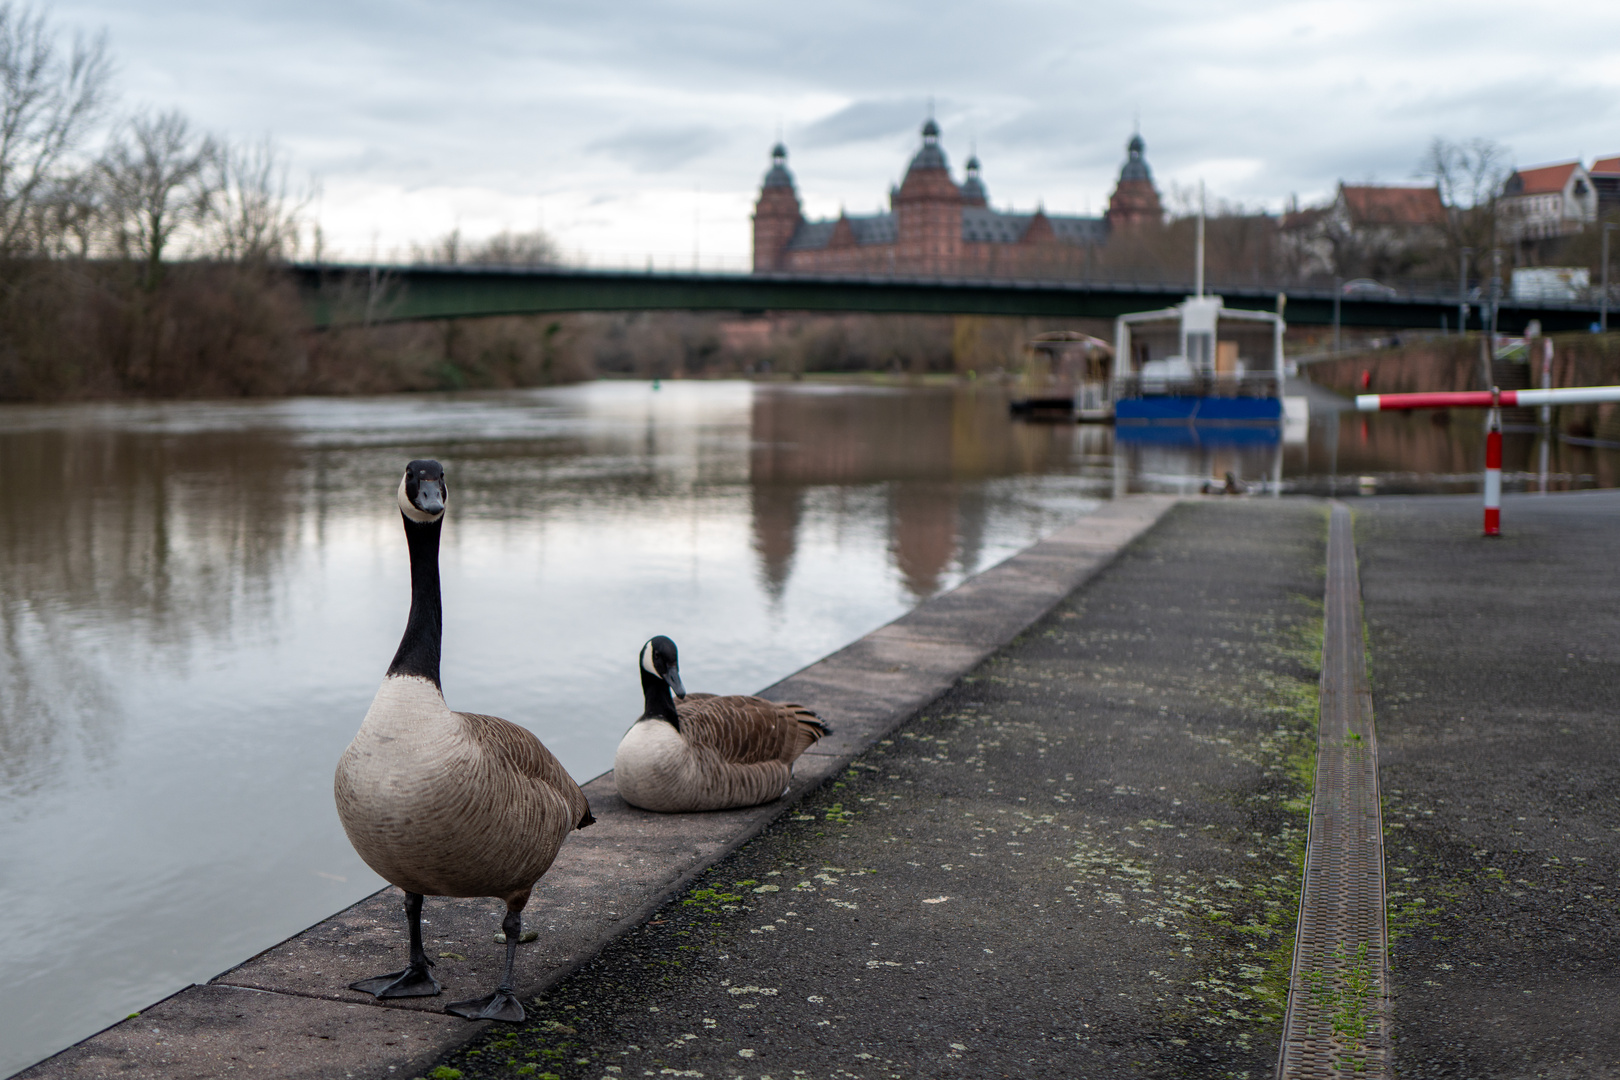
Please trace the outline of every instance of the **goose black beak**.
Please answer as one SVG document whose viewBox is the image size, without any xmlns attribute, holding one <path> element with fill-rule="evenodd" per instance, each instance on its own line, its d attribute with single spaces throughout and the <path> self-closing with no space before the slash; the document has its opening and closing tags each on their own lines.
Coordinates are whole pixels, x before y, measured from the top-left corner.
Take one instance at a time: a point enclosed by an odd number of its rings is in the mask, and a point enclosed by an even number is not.
<svg viewBox="0 0 1620 1080">
<path fill-rule="evenodd" d="M 438 480 L 423 479 L 418 481 L 418 488 L 415 503 L 419 510 L 425 513 L 434 514 L 442 513 L 445 508 L 442 485 Z"/>
<path fill-rule="evenodd" d="M 686 695 L 677 666 L 671 665 L 663 676 L 677 697 L 684 698 Z"/>
</svg>

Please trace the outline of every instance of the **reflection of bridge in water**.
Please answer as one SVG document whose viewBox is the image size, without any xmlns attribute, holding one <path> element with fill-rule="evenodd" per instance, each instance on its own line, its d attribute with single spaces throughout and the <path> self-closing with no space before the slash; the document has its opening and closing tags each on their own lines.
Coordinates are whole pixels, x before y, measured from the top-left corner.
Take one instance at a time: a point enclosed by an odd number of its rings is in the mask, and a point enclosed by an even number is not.
<svg viewBox="0 0 1620 1080">
<path fill-rule="evenodd" d="M 828 276 L 611 271 L 570 268 L 523 268 L 327 265 L 295 266 L 294 270 L 315 324 L 320 328 L 382 322 L 630 310 L 842 312 L 1106 319 L 1178 303 L 1193 292 L 1192 282 L 1146 283 L 1075 281 L 966 280 L 885 276 Z M 1286 296 L 1285 317 L 1293 325 L 1330 326 L 1337 320 L 1343 327 L 1455 330 L 1458 311 L 1456 294 L 1335 295 L 1333 288 L 1213 282 L 1208 290 L 1223 296 L 1229 308 L 1276 311 L 1280 296 Z M 1533 318 L 1548 332 L 1586 329 L 1598 316 L 1595 304 L 1546 302 L 1520 303 L 1502 300 L 1497 324 L 1502 332 L 1517 333 Z M 1475 303 L 1468 328 L 1480 329 L 1481 310 Z"/>
</svg>

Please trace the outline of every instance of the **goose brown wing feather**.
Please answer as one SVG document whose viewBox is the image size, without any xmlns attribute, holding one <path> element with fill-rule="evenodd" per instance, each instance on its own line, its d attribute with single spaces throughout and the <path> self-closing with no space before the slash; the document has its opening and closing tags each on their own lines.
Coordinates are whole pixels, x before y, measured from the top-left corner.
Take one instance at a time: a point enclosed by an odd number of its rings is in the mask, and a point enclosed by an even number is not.
<svg viewBox="0 0 1620 1080">
<path fill-rule="evenodd" d="M 717 696 L 692 694 L 677 705 L 681 733 L 692 746 L 711 752 L 727 763 L 750 764 L 774 761 L 790 764 L 826 730 L 813 713 L 799 705 L 777 703 L 758 697 L 742 695 Z"/>
<path fill-rule="evenodd" d="M 576 829 L 586 827 L 594 822 L 587 800 L 580 788 L 557 759 L 533 733 L 522 727 L 500 718 L 482 714 L 458 713 L 467 725 L 469 734 L 476 743 L 520 775 L 530 777 L 560 794 L 568 805 Z"/>
</svg>

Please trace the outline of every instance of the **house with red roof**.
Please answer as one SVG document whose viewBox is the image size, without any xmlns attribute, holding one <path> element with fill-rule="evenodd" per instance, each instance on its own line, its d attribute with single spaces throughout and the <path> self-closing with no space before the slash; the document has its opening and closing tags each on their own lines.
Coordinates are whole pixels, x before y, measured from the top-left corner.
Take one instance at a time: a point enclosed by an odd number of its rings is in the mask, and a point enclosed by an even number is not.
<svg viewBox="0 0 1620 1080">
<path fill-rule="evenodd" d="M 1598 195 L 1598 216 L 1606 218 L 1611 214 L 1620 213 L 1620 154 L 1598 158 L 1588 170 L 1592 184 Z"/>
<path fill-rule="evenodd" d="M 1302 275 L 1383 276 L 1403 273 L 1443 242 L 1448 213 L 1436 186 L 1349 184 L 1341 183 L 1332 204 L 1287 212 L 1281 223 L 1284 242 L 1293 248 Z"/>
<path fill-rule="evenodd" d="M 1517 170 L 1506 182 L 1501 202 L 1502 222 L 1507 238 L 1516 241 L 1535 240 L 1578 233 L 1588 224 L 1596 221 L 1598 212 L 1598 194 L 1589 171 L 1577 160 Z"/>
</svg>

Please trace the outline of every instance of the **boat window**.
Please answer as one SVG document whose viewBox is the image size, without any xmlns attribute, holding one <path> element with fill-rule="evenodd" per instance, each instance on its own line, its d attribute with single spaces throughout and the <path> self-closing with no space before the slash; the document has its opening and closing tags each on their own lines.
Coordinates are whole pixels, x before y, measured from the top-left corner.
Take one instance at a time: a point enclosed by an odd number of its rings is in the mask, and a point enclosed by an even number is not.
<svg viewBox="0 0 1620 1080">
<path fill-rule="evenodd" d="M 1208 370 L 1212 364 L 1214 334 L 1207 332 L 1189 332 L 1186 336 L 1186 361 L 1196 370 Z"/>
</svg>

